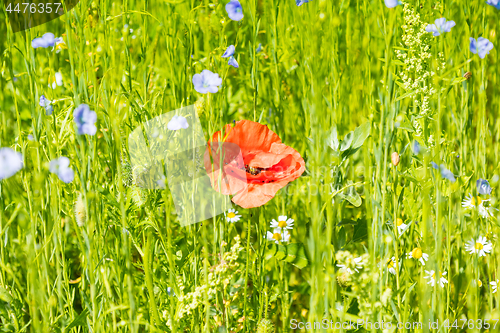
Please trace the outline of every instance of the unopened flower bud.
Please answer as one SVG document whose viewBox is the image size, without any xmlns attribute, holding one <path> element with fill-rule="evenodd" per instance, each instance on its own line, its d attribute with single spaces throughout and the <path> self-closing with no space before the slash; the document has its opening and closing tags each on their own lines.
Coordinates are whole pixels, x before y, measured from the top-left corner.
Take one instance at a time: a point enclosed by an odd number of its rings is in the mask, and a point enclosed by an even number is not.
<svg viewBox="0 0 500 333">
<path fill-rule="evenodd" d="M 400 157 L 398 153 L 397 152 L 393 152 L 391 155 L 391 160 L 393 165 L 396 166 L 398 165 L 400 161 Z"/>
<path fill-rule="evenodd" d="M 351 283 L 350 274 L 346 271 L 340 272 L 340 275 L 337 276 L 337 281 L 339 285 L 343 288 L 348 288 Z"/>
</svg>

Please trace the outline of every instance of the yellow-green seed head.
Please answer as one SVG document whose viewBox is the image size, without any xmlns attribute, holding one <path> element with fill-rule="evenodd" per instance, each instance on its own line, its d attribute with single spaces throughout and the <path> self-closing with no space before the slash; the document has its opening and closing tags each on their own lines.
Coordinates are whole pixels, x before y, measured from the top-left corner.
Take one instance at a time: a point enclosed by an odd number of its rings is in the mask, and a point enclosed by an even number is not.
<svg viewBox="0 0 500 333">
<path fill-rule="evenodd" d="M 261 319 L 261 320 L 258 325 L 257 329 L 257 333 L 274 333 L 275 331 L 275 329 L 273 323 L 268 319 Z"/>
</svg>

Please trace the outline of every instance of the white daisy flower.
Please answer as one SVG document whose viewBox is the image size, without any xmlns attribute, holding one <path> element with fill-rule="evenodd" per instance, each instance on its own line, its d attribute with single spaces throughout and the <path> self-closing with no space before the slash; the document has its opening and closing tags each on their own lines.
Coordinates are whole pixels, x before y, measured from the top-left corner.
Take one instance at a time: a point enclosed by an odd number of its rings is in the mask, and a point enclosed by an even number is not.
<svg viewBox="0 0 500 333">
<path fill-rule="evenodd" d="M 266 235 L 268 240 L 273 241 L 277 244 L 281 242 L 288 242 L 290 239 L 290 234 L 287 229 L 275 228 L 273 232 L 268 231 Z"/>
<path fill-rule="evenodd" d="M 421 248 L 417 247 L 418 248 L 414 248 L 411 252 L 407 253 L 406 252 L 407 259 L 415 259 L 419 261 L 424 267 L 425 265 L 425 261 L 427 261 L 429 256 L 427 255 L 429 254 L 423 253 L 423 252 Z"/>
<path fill-rule="evenodd" d="M 289 229 L 289 230 L 293 229 L 294 224 L 294 220 L 290 218 L 291 219 L 287 219 L 287 216 L 279 216 L 277 222 L 274 218 L 270 224 L 271 228 L 276 228 Z"/>
<path fill-rule="evenodd" d="M 434 287 L 436 282 L 436 274 L 434 270 L 429 271 L 425 270 L 425 274 L 429 274 L 423 278 L 425 279 L 429 279 L 430 280 L 426 283 Z M 444 284 L 448 284 L 448 280 L 444 277 L 447 273 L 448 272 L 441 272 L 440 275 L 439 282 L 438 282 L 442 289 L 443 287 L 444 289 Z"/>
<path fill-rule="evenodd" d="M 355 272 L 359 273 L 358 269 L 362 269 L 364 267 L 359 263 L 362 261 L 362 257 L 357 257 L 359 258 L 347 258 L 346 263 L 344 264 L 337 264 L 336 266 L 346 270 L 349 274 L 353 274 L 354 273 L 351 267 L 353 268 Z"/>
<path fill-rule="evenodd" d="M 484 237 L 480 236 L 477 240 L 477 241 L 472 240 L 467 242 L 465 246 L 466 251 L 470 253 L 471 254 L 478 253 L 480 257 L 482 256 L 486 256 L 486 253 L 490 253 L 492 249 L 492 243 L 488 241 L 486 237 Z"/>
<path fill-rule="evenodd" d="M 408 225 L 402 222 L 404 221 L 400 218 L 397 218 L 396 220 L 396 224 L 398 231 L 399 234 L 401 234 L 407 229 Z"/>
<path fill-rule="evenodd" d="M 492 293 L 496 293 L 497 291 L 497 287 L 500 281 L 498 279 L 495 281 L 490 282 L 490 286 L 491 284 L 493 291 L 492 289 Z"/>
<path fill-rule="evenodd" d="M 390 273 L 394 275 L 396 275 L 396 269 L 400 267 L 401 261 L 398 263 L 396 262 L 396 258 L 393 256 L 392 258 L 387 260 L 387 268 Z"/>
<path fill-rule="evenodd" d="M 241 215 L 237 215 L 238 213 L 239 212 L 234 209 L 229 209 L 227 213 L 225 213 L 226 219 L 227 221 L 232 223 L 240 221 Z"/>
<path fill-rule="evenodd" d="M 470 194 L 466 196 L 466 197 L 462 202 L 462 207 L 466 208 L 467 209 L 473 209 L 477 208 L 478 210 L 479 215 L 484 218 L 488 218 L 493 216 L 493 211 L 492 207 L 488 207 L 484 206 L 484 202 L 487 202 L 491 200 L 489 199 L 482 199 L 480 196 L 474 197 Z"/>
</svg>

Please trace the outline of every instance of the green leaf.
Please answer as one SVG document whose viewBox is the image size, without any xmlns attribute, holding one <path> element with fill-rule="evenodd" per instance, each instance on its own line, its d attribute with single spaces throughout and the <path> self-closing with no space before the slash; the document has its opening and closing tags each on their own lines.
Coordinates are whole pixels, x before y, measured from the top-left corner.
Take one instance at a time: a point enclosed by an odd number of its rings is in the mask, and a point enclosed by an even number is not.
<svg viewBox="0 0 500 333">
<path fill-rule="evenodd" d="M 338 151 L 340 143 L 339 143 L 337 130 L 336 125 L 334 125 L 327 140 L 327 145 L 335 151 Z"/>
<path fill-rule="evenodd" d="M 402 130 L 406 130 L 410 132 L 415 132 L 412 125 L 407 121 L 406 120 L 401 123 L 400 124 L 397 128 Z"/>
<path fill-rule="evenodd" d="M 291 262 L 291 265 L 292 264 L 300 269 L 304 268 L 308 265 L 308 261 L 305 250 L 304 245 L 301 243 L 291 243 L 286 246 L 288 256 L 286 261 Z M 289 258 L 293 258 L 293 261 L 289 261 L 292 260 Z"/>
<path fill-rule="evenodd" d="M 363 240 L 368 234 L 367 224 L 366 220 L 362 219 L 361 221 L 360 219 L 358 224 L 354 226 L 354 233 L 352 241 L 355 242 Z"/>
<path fill-rule="evenodd" d="M 73 328 L 79 326 L 84 326 L 86 323 L 86 319 L 89 313 L 89 311 L 86 307 L 73 321 L 70 325 L 66 327 L 65 331 L 69 331 Z"/>
<path fill-rule="evenodd" d="M 5 302 L 10 302 L 12 301 L 12 297 L 11 296 L 8 292 L 7 290 L 2 287 L 0 287 L 0 300 L 4 301 Z"/>
<path fill-rule="evenodd" d="M 347 219 L 349 220 L 343 220 L 336 225 L 338 226 L 351 225 L 355 225 L 359 222 L 353 220 Z"/>
<path fill-rule="evenodd" d="M 285 259 L 283 259 L 287 262 L 294 262 L 296 258 L 300 243 L 291 243 L 286 245 L 286 249 L 287 255 Z"/>
<path fill-rule="evenodd" d="M 341 248 L 346 244 L 346 238 L 347 240 L 346 232 L 344 227 L 341 227 L 338 233 L 338 237 L 337 241 L 338 243 L 338 247 Z"/>
<path fill-rule="evenodd" d="M 397 102 L 401 100 L 411 96 L 415 94 L 415 91 L 413 90 L 399 97 L 394 101 Z"/>
<path fill-rule="evenodd" d="M 364 142 L 370 134 L 371 130 L 371 125 L 369 121 L 361 125 L 354 130 L 353 138 L 352 142 L 351 149 L 356 149 L 362 146 Z"/>
<path fill-rule="evenodd" d="M 276 244 L 276 252 L 274 255 L 277 260 L 283 260 L 286 256 L 287 255 L 286 253 L 287 249 L 282 245 L 280 244 Z"/>
<path fill-rule="evenodd" d="M 344 138 L 340 145 L 340 151 L 344 151 L 350 148 L 353 140 L 354 134 L 354 132 L 349 132 Z"/>
<path fill-rule="evenodd" d="M 348 188 L 346 196 L 345 194 L 345 199 L 349 201 L 353 206 L 358 207 L 362 204 L 362 200 L 358 193 L 357 192 L 354 186 L 353 186 L 349 188 Z"/>
</svg>

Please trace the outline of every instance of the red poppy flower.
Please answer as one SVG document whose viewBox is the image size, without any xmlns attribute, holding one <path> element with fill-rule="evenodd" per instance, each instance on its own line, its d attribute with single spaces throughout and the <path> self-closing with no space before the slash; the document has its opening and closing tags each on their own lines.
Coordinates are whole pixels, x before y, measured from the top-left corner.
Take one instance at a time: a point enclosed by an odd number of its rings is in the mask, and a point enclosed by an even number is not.
<svg viewBox="0 0 500 333">
<path fill-rule="evenodd" d="M 282 143 L 280 138 L 266 126 L 253 121 L 243 120 L 237 122 L 233 128 L 230 124 L 225 126 L 224 130 L 216 132 L 208 143 L 204 158 L 205 166 L 210 177 L 212 186 L 215 190 L 227 195 L 234 195 L 231 201 L 244 208 L 251 208 L 261 206 L 273 198 L 279 189 L 301 176 L 305 169 L 305 162 L 298 152 L 292 148 Z"/>
</svg>

